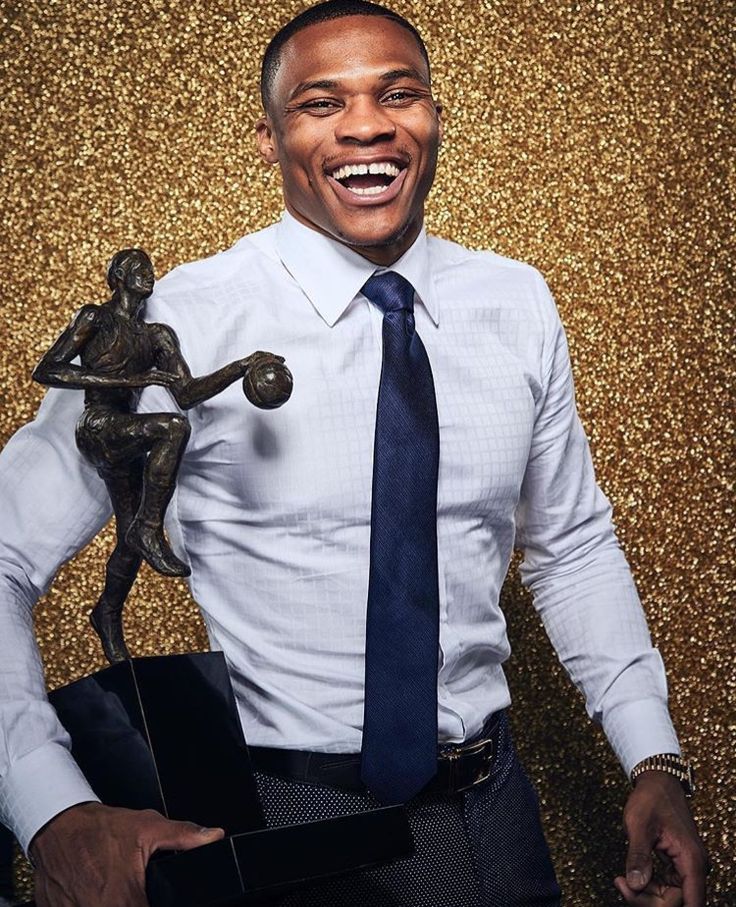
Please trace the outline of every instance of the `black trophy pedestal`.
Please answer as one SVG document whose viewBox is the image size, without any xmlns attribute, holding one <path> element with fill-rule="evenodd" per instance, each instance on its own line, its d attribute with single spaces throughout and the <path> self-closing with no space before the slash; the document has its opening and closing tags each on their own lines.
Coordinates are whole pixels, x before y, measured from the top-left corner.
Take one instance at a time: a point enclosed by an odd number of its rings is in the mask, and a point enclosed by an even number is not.
<svg viewBox="0 0 736 907">
<path fill-rule="evenodd" d="M 317 879 L 409 855 L 414 848 L 404 809 L 395 807 L 299 825 L 266 829 L 230 682 L 222 652 L 131 659 L 52 692 L 49 697 L 72 740 L 72 753 L 96 794 L 108 805 L 139 809 L 154 808 L 169 818 L 225 829 L 226 839 L 191 851 L 156 854 L 148 866 L 147 885 L 150 907 L 211 907 L 258 902 Z"/>
</svg>

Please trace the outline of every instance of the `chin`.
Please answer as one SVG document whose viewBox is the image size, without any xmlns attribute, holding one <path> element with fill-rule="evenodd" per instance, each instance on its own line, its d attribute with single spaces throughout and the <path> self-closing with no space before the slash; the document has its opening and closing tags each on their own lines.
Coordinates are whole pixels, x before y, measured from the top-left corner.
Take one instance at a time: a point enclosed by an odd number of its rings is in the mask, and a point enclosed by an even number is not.
<svg viewBox="0 0 736 907">
<path fill-rule="evenodd" d="M 336 223 L 335 236 L 347 245 L 369 248 L 374 248 L 394 245 L 402 239 L 413 222 L 413 218 L 409 217 L 398 220 L 393 217 L 389 218 L 371 217 L 367 213 L 362 212 L 355 217 L 341 223 Z"/>
</svg>

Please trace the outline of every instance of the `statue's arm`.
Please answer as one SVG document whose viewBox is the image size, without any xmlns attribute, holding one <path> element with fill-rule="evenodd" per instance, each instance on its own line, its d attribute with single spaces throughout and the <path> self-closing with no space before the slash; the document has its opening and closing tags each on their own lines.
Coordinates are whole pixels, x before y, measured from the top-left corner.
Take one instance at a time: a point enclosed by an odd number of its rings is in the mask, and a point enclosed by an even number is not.
<svg viewBox="0 0 736 907">
<path fill-rule="evenodd" d="M 45 385 L 72 388 L 83 388 L 90 385 L 84 382 L 86 378 L 93 377 L 89 371 L 79 366 L 71 365 L 71 361 L 82 352 L 84 348 L 96 332 L 99 309 L 93 305 L 84 305 L 73 317 L 71 321 L 36 366 L 32 374 L 34 380 Z"/>
<path fill-rule="evenodd" d="M 152 384 L 168 385 L 172 379 L 164 373 L 152 372 L 136 375 L 127 375 L 112 373 L 103 373 L 72 363 L 73 359 L 81 354 L 98 329 L 100 307 L 90 304 L 82 307 L 73 317 L 70 323 L 35 367 L 32 376 L 35 381 L 48 386 L 72 389 L 105 388 L 129 388 L 142 387 Z"/>
<path fill-rule="evenodd" d="M 186 410 L 203 402 L 218 394 L 244 375 L 257 356 L 264 354 L 255 353 L 248 357 L 230 363 L 211 374 L 199 377 L 193 377 L 181 352 L 177 336 L 172 328 L 164 324 L 151 324 L 156 342 L 156 366 L 166 373 L 176 375 L 177 379 L 167 386 L 179 406 Z"/>
</svg>

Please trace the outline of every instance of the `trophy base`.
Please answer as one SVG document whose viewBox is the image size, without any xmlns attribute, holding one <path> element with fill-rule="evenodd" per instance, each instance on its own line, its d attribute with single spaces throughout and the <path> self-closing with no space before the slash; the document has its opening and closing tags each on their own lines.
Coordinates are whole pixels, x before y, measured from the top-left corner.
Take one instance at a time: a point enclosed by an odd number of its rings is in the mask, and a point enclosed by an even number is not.
<svg viewBox="0 0 736 907">
<path fill-rule="evenodd" d="M 413 853 L 413 841 L 405 810 L 397 806 L 297 825 L 266 828 L 224 656 L 219 652 L 137 658 L 111 666 L 48 695 L 72 741 L 72 754 L 98 797 L 107 805 L 138 809 L 153 808 L 167 817 L 225 829 L 226 839 L 185 852 L 155 854 L 147 868 L 147 891 L 151 907 L 225 907 L 266 901 L 310 882 L 405 857 Z"/>
<path fill-rule="evenodd" d="M 194 850 L 176 854 L 162 854 L 150 861 L 147 872 L 147 894 L 151 907 L 235 907 L 247 904 L 270 903 L 273 898 L 326 878 L 359 870 L 411 855 L 415 848 L 403 807 L 394 806 L 367 812 L 296 825 L 279 827 L 234 836 Z"/>
</svg>

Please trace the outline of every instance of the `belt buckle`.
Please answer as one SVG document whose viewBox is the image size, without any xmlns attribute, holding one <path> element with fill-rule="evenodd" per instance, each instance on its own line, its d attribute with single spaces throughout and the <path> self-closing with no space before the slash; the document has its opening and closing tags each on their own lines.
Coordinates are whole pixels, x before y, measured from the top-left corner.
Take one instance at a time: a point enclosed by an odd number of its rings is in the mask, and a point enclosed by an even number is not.
<svg viewBox="0 0 736 907">
<path fill-rule="evenodd" d="M 469 789 L 487 780 L 491 776 L 494 751 L 492 738 L 485 738 L 470 744 L 458 746 L 446 751 L 441 754 L 442 758 L 448 760 L 450 764 L 450 775 L 449 786 L 452 792 L 461 792 Z M 477 755 L 481 754 L 485 757 L 480 760 L 480 767 L 468 783 L 458 786 L 455 783 L 461 779 L 457 778 L 459 760 L 464 757 Z"/>
</svg>

